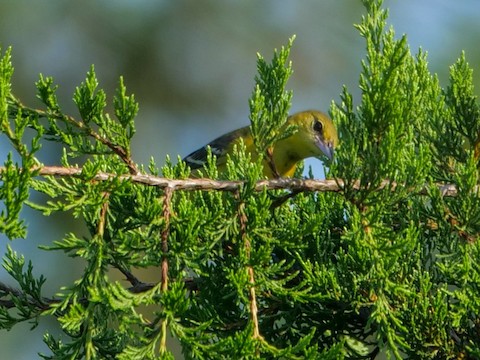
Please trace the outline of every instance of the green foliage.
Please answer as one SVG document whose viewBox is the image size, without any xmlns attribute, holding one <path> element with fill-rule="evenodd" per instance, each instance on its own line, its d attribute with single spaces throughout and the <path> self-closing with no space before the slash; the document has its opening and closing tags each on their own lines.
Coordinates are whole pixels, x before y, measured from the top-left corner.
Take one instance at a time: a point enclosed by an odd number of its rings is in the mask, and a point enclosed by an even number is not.
<svg viewBox="0 0 480 360">
<path fill-rule="evenodd" d="M 48 300 L 44 299 L 41 294 L 41 289 L 46 279 L 41 275 L 37 280 L 34 276 L 32 263 L 29 261 L 26 272 L 24 272 L 25 261 L 23 256 L 18 256 L 9 246 L 5 255 L 3 266 L 7 272 L 18 284 L 20 290 L 4 289 L 0 291 L 0 297 L 10 296 L 10 300 L 15 306 L 18 314 L 13 314 L 7 310 L 7 307 L 0 308 L 0 320 L 3 328 L 8 330 L 18 323 L 24 321 L 32 321 L 32 329 L 38 325 L 38 311 L 36 308 L 48 309 Z M 29 306 L 31 302 L 36 306 Z"/>
<path fill-rule="evenodd" d="M 255 78 L 255 88 L 249 101 L 250 109 L 251 130 L 254 138 L 254 142 L 259 154 L 266 154 L 267 149 L 277 141 L 289 136 L 294 129 L 289 128 L 285 131 L 280 131 L 280 129 L 285 123 L 287 119 L 289 109 L 291 104 L 292 92 L 286 90 L 286 85 L 289 78 L 293 71 L 292 64 L 288 59 L 295 36 L 290 39 L 287 47 L 282 47 L 280 51 L 275 50 L 271 64 L 268 64 L 260 54 L 257 54 L 257 66 L 258 74 Z"/>
<path fill-rule="evenodd" d="M 18 238 L 22 238 L 26 236 L 26 228 L 24 222 L 19 217 L 23 204 L 28 198 L 31 179 L 36 173 L 34 168 L 37 163 L 35 154 L 40 148 L 40 142 L 43 132 L 42 128 L 38 124 L 35 117 L 31 118 L 29 122 L 25 121 L 22 117 L 22 112 L 18 111 L 17 115 L 12 115 L 9 110 L 9 100 L 11 96 L 11 78 L 13 74 L 13 67 L 11 63 L 11 49 L 8 49 L 0 61 L 0 130 L 9 140 L 12 146 L 21 159 L 20 165 L 15 159 L 11 151 L 7 156 L 1 176 L 2 184 L 0 188 L 0 199 L 5 207 L 0 212 L 0 232 L 5 234 L 9 239 Z M 32 138 L 29 145 L 23 142 L 26 135 L 27 126 L 34 128 L 38 131 L 37 135 Z"/>
<path fill-rule="evenodd" d="M 12 66 L 8 49 L 0 62 L 0 130 L 13 147 L 1 170 L 0 196 L 3 206 L 0 215 L 0 230 L 10 238 L 26 237 L 26 227 L 19 214 L 24 203 L 46 215 L 64 211 L 85 222 L 89 234 L 67 233 L 64 238 L 40 247 L 48 251 L 60 251 L 83 262 L 83 275 L 50 298 L 41 291 L 46 278 L 35 273 L 34 264 L 8 248 L 3 265 L 16 287 L 0 284 L 0 327 L 7 330 L 26 320 L 34 326 L 46 316 L 55 318 L 63 331 L 61 339 L 47 333 L 43 338 L 51 352 L 44 359 L 169 359 L 175 357 L 167 339 L 170 335 L 180 343 L 186 359 L 234 358 L 337 359 L 374 358 L 380 351 L 394 358 L 446 359 L 479 357 L 480 320 L 480 198 L 479 193 L 480 111 L 473 87 L 473 76 L 464 53 L 452 67 L 449 83 L 445 90 L 428 70 L 426 54 L 421 50 L 412 56 L 405 36 L 397 38 L 393 30 L 386 27 L 387 13 L 379 0 L 364 1 L 367 12 L 357 27 L 367 46 L 359 81 L 362 97 L 356 101 L 346 87 L 330 110 L 342 140 L 328 175 L 344 181 L 339 192 L 319 192 L 257 189 L 257 182 L 262 172 L 261 159 L 253 163 L 241 143 L 229 157 L 223 178 L 242 181 L 235 190 L 182 190 L 179 180 L 188 178 L 188 169 L 182 160 L 174 166 L 168 157 L 160 172 L 153 158 L 146 171 L 131 160 L 130 142 L 135 133 L 134 120 L 139 108 L 133 96 L 128 96 L 122 78 L 113 101 L 114 117 L 106 113 L 107 95 L 100 89 L 93 66 L 73 95 L 81 120 L 64 114 L 56 96 L 57 87 L 49 77 L 40 76 L 36 89 L 45 109 L 28 108 L 11 94 Z M 292 95 L 285 87 L 292 70 L 288 58 L 293 39 L 267 63 L 259 54 L 256 82 L 250 104 L 252 128 L 257 149 L 268 157 L 268 148 L 284 135 L 279 132 L 286 119 Z M 64 171 L 61 176 L 43 175 L 35 154 L 44 140 L 59 142 L 65 148 L 61 160 Z M 204 173 L 211 178 L 219 177 L 211 154 Z M 47 196 L 48 201 L 35 203 L 28 198 L 33 190 Z M 452 184 L 457 190 L 454 196 L 445 196 L 440 184 Z M 140 269 L 155 274 L 156 282 L 142 282 Z M 167 187 L 158 186 L 158 172 L 170 180 Z M 70 167 L 69 163 L 83 161 L 81 170 Z M 118 270 L 128 281 L 115 280 Z"/>
</svg>

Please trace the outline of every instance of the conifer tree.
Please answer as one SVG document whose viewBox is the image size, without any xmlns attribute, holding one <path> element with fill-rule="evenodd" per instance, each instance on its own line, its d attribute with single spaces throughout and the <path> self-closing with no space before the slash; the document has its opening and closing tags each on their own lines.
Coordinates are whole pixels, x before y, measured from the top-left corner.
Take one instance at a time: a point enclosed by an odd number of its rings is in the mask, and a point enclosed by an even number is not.
<svg viewBox="0 0 480 360">
<path fill-rule="evenodd" d="M 57 88 L 52 78 L 41 76 L 36 85 L 42 108 L 28 107 L 11 92 L 13 70 L 9 48 L 0 59 L 0 129 L 12 147 L 0 170 L 0 231 L 10 239 L 27 238 L 27 226 L 20 216 L 23 205 L 37 210 L 39 217 L 65 211 L 86 223 L 89 236 L 68 232 L 63 239 L 40 245 L 46 251 L 59 251 L 84 263 L 83 276 L 54 294 L 45 294 L 41 287 L 49 281 L 35 270 L 35 264 L 9 248 L 3 258 L 3 268 L 11 277 L 10 284 L 0 283 L 0 328 L 7 330 L 22 322 L 31 321 L 34 326 L 47 317 L 57 320 L 64 333 L 60 339 L 46 332 L 44 339 L 51 353 L 40 355 L 46 359 L 163 359 L 174 358 L 166 338 L 171 335 L 180 343 L 186 359 L 232 358 L 339 359 L 375 358 L 381 351 L 391 358 L 439 359 L 480 358 L 480 197 L 479 192 L 480 110 L 473 86 L 473 75 L 464 53 L 450 69 L 450 80 L 444 88 L 429 70 L 425 51 L 410 52 L 406 36 L 397 37 L 392 28 L 387 28 L 387 13 L 380 0 L 363 0 L 367 12 L 356 27 L 367 45 L 359 81 L 361 97 L 356 100 L 346 87 L 329 109 L 340 135 L 340 145 L 327 171 L 327 180 L 302 179 L 300 170 L 294 179 L 263 180 L 261 159 L 253 162 L 240 145 L 228 160 L 227 171 L 219 175 L 211 155 L 204 171 L 205 179 L 189 179 L 189 168 L 180 160 L 174 165 L 169 156 L 161 169 L 153 159 L 147 167 L 134 163 L 130 147 L 138 105 L 133 95 L 128 95 L 121 77 L 113 102 L 114 114 L 106 113 L 107 95 L 100 89 L 93 66 L 72 97 L 81 115 L 77 118 L 64 113 L 56 95 Z M 265 154 L 281 134 L 293 94 L 286 87 L 293 68 L 288 59 L 293 40 L 274 54 L 271 63 L 258 56 L 258 71 L 250 103 L 252 130 L 259 153 Z M 64 149 L 59 166 L 41 165 L 36 154 L 46 140 L 60 143 Z M 138 274 L 138 269 L 151 269 L 158 273 L 157 282 L 144 282 Z M 46 195 L 49 200 L 42 203 L 31 201 L 32 191 Z M 113 271 L 120 272 L 126 281 L 113 280 Z"/>
</svg>

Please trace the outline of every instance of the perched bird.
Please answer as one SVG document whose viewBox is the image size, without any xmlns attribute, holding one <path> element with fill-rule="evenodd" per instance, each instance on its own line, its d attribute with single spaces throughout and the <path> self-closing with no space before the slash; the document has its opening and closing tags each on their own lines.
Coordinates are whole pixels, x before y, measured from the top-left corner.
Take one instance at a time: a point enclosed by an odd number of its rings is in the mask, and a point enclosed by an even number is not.
<svg viewBox="0 0 480 360">
<path fill-rule="evenodd" d="M 292 177 L 296 169 L 297 163 L 309 157 L 317 157 L 323 155 L 332 160 L 335 147 L 338 141 L 337 132 L 331 119 L 324 113 L 314 110 L 309 110 L 290 115 L 284 127 L 295 124 L 296 130 L 292 135 L 279 141 L 273 145 L 272 156 L 276 171 L 280 177 Z M 249 125 L 223 135 L 185 157 L 184 160 L 192 170 L 201 169 L 206 162 L 207 154 L 207 147 L 210 146 L 212 154 L 216 156 L 219 172 L 224 169 L 226 162 L 226 154 L 232 151 L 235 144 L 242 138 L 247 152 L 251 153 L 253 162 L 258 158 Z M 264 175 L 269 178 L 277 177 L 268 164 L 264 159 Z"/>
</svg>

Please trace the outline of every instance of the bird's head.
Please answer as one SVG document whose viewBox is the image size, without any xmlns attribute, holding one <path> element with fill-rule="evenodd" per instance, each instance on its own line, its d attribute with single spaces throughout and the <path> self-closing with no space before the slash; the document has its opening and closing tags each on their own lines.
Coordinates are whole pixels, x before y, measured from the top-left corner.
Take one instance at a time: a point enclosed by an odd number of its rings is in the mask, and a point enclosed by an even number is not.
<svg viewBox="0 0 480 360">
<path fill-rule="evenodd" d="M 315 110 L 308 110 L 291 115 L 288 119 L 287 124 L 293 125 L 297 128 L 295 133 L 283 141 L 290 141 L 292 146 L 287 147 L 290 149 L 294 149 L 295 153 L 289 155 L 302 159 L 321 156 L 322 154 L 326 156 L 331 160 L 333 159 L 334 149 L 338 142 L 338 135 L 332 120 L 325 113 Z"/>
</svg>

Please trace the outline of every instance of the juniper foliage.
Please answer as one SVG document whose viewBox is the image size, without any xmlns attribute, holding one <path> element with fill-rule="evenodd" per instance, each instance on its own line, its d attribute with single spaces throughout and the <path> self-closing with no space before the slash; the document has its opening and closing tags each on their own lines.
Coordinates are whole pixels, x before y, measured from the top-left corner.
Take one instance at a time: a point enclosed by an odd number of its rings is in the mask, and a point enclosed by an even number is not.
<svg viewBox="0 0 480 360">
<path fill-rule="evenodd" d="M 113 101 L 114 115 L 106 113 L 107 96 L 99 87 L 93 66 L 73 96 L 81 119 L 62 113 L 53 79 L 41 76 L 36 85 L 43 109 L 28 108 L 10 92 L 13 73 L 10 48 L 5 51 L 0 61 L 0 131 L 12 144 L 0 174 L 0 231 L 10 239 L 27 238 L 27 226 L 20 216 L 23 205 L 38 209 L 38 217 L 64 211 L 86 222 L 89 236 L 72 233 L 41 247 L 46 251 L 58 251 L 84 262 L 83 275 L 53 296 L 44 294 L 41 287 L 49 280 L 35 271 L 35 264 L 9 248 L 2 263 L 13 285 L 0 284 L 0 328 L 7 330 L 26 320 L 35 326 L 46 317 L 55 318 L 64 333 L 61 339 L 47 333 L 43 337 L 51 352 L 44 359 L 168 359 L 174 357 L 166 338 L 171 335 L 179 342 L 187 359 L 233 358 L 344 359 L 373 358 L 381 351 L 391 358 L 451 359 L 480 357 L 480 197 L 479 192 L 480 110 L 473 86 L 473 75 L 464 53 L 451 68 L 449 84 L 442 89 L 436 76 L 428 70 L 426 52 L 411 53 L 405 36 L 399 37 L 386 26 L 388 15 L 380 0 L 363 0 L 367 13 L 356 27 L 367 44 L 359 81 L 362 97 L 356 100 L 346 87 L 331 107 L 331 114 L 339 130 L 341 144 L 327 175 L 344 181 L 340 192 L 301 192 L 292 197 L 288 189 L 258 191 L 255 185 L 262 175 L 262 161 L 253 163 L 240 145 L 228 161 L 226 174 L 217 174 L 212 156 L 204 171 L 208 177 L 242 180 L 236 191 L 184 191 L 132 181 L 128 175 L 148 174 L 186 180 L 190 171 L 181 160 L 174 166 L 169 158 L 160 170 L 154 161 L 145 167 L 132 162 L 130 142 L 134 134 L 138 105 L 121 80 Z M 293 40 L 274 55 L 270 64 L 259 55 L 256 82 L 250 102 L 252 129 L 260 153 L 268 155 L 268 150 L 279 137 L 293 94 L 285 89 L 293 67 L 287 59 Z M 56 141 L 64 147 L 61 166 L 67 168 L 84 158 L 81 174 L 66 176 L 39 176 L 41 167 L 36 155 L 44 141 Z M 137 270 L 150 269 L 158 274 L 156 283 L 143 282 Z M 444 196 L 437 184 L 456 185 L 456 196 Z M 33 191 L 45 194 L 50 200 L 38 204 L 29 199 Z M 111 271 L 118 270 L 127 281 L 115 280 Z M 105 181 L 96 179 L 98 173 L 111 174 Z"/>
</svg>

